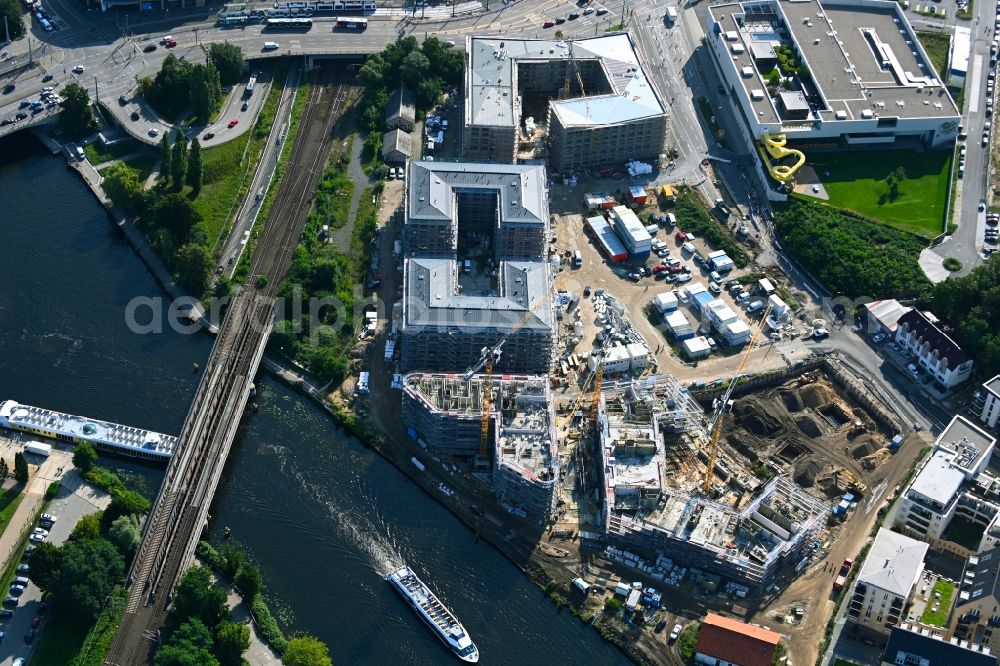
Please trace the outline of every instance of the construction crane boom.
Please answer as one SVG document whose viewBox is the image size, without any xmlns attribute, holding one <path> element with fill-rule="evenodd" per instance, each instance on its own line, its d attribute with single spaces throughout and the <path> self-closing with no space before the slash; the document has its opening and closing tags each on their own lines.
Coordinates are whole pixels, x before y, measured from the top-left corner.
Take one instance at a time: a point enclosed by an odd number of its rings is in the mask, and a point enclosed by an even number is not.
<svg viewBox="0 0 1000 666">
<path fill-rule="evenodd" d="M 722 397 L 717 404 L 715 411 L 708 425 L 708 429 L 710 437 L 707 466 L 703 484 L 703 494 L 710 495 L 718 451 L 718 447 L 721 437 L 725 413 L 728 408 L 728 404 L 735 387 L 745 368 L 756 343 L 763 330 L 764 324 L 773 307 L 769 305 L 762 317 L 759 325 L 742 356 L 738 367 Z"/>
<path fill-rule="evenodd" d="M 479 461 L 487 461 L 489 457 L 488 443 L 489 417 L 492 407 L 492 382 L 494 365 L 500 357 L 503 345 L 516 333 L 526 325 L 541 306 L 545 303 L 544 299 L 539 301 L 523 315 L 521 319 L 495 344 L 491 347 L 484 347 L 479 361 L 464 373 L 463 378 L 468 382 L 476 373 L 485 368 L 485 379 L 482 390 L 481 407 L 481 425 Z"/>
</svg>

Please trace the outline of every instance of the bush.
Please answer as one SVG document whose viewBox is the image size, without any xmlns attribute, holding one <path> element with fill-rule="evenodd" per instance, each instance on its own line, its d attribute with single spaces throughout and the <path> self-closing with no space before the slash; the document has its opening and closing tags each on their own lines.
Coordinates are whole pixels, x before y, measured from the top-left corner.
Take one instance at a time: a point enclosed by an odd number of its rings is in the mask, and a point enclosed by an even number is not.
<svg viewBox="0 0 1000 666">
<path fill-rule="evenodd" d="M 953 272 L 961 271 L 963 267 L 963 263 L 959 259 L 952 257 L 947 257 L 943 262 L 943 267 L 947 270 Z"/>
<path fill-rule="evenodd" d="M 622 602 L 618 599 L 614 597 L 608 597 L 604 603 L 603 608 L 606 613 L 613 614 L 617 614 L 621 613 L 623 606 Z"/>
<path fill-rule="evenodd" d="M 714 219 L 702 204 L 695 192 L 689 188 L 685 187 L 679 189 L 674 212 L 677 218 L 678 227 L 686 232 L 690 232 L 703 238 L 716 247 L 725 251 L 737 267 L 744 268 L 749 264 L 750 258 L 741 246 L 730 235 L 725 227 Z"/>
<path fill-rule="evenodd" d="M 58 494 L 61 488 L 61 484 L 58 480 L 50 483 L 47 489 L 44 497 L 47 502 L 55 498 Z"/>
<path fill-rule="evenodd" d="M 257 621 L 257 629 L 263 639 L 280 653 L 284 653 L 288 646 L 288 642 L 266 604 L 260 596 L 250 603 L 251 610 Z"/>
</svg>

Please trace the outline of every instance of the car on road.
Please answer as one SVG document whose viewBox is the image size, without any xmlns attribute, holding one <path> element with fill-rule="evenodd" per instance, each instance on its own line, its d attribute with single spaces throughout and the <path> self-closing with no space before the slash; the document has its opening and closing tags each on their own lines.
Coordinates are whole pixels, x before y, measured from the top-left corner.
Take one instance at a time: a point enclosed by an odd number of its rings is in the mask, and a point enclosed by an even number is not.
<svg viewBox="0 0 1000 666">
<path fill-rule="evenodd" d="M 37 629 L 40 625 L 42 621 L 41 617 L 40 616 L 36 616 L 32 621 L 31 623 L 31 627 Z"/>
<path fill-rule="evenodd" d="M 554 20 L 556 24 L 561 24 L 565 23 L 566 19 L 563 17 L 558 17 L 554 19 Z"/>
<path fill-rule="evenodd" d="M 550 28 L 554 26 L 556 23 L 552 20 L 546 20 L 543 24 L 543 28 Z"/>
<path fill-rule="evenodd" d="M 877 344 L 878 343 L 882 342 L 887 336 L 883 333 L 879 333 L 873 337 L 873 342 Z"/>
<path fill-rule="evenodd" d="M 607 13 L 608 11 L 609 10 L 603 7 L 600 7 L 596 9 L 596 14 L 599 16 Z"/>
<path fill-rule="evenodd" d="M 204 135 L 203 136 L 203 140 L 209 140 L 213 138 L 214 138 L 215 134 L 213 132 L 209 132 Z"/>
<path fill-rule="evenodd" d="M 177 42 L 172 39 L 165 42 L 164 46 L 169 49 L 177 46 Z"/>
<path fill-rule="evenodd" d="M 15 89 L 15 85 L 14 83 L 10 83 L 5 86 L 4 87 L 2 91 L 3 94 L 8 94 L 14 91 Z"/>
<path fill-rule="evenodd" d="M 140 115 L 138 111 L 133 111 L 130 115 L 131 120 L 134 121 L 138 121 L 140 117 Z"/>
<path fill-rule="evenodd" d="M 278 43 L 269 41 L 264 43 L 262 50 L 266 51 L 279 49 Z"/>
<path fill-rule="evenodd" d="M 118 99 L 119 105 L 125 107 L 128 103 L 128 99 L 124 95 L 120 95 Z"/>
<path fill-rule="evenodd" d="M 47 82 L 52 80 L 54 75 L 47 73 L 41 78 L 42 82 Z"/>
<path fill-rule="evenodd" d="M 24 640 L 25 644 L 29 645 L 33 642 L 36 637 L 38 632 L 34 629 L 30 629 L 24 636 Z"/>
<path fill-rule="evenodd" d="M 168 35 L 161 38 L 160 43 L 161 44 L 165 44 L 170 41 L 174 41 L 174 39 L 172 35 Z"/>
<path fill-rule="evenodd" d="M 236 126 L 239 122 L 239 120 L 237 119 L 231 119 L 227 125 L 227 127 L 231 129 L 232 128 Z"/>
<path fill-rule="evenodd" d="M 82 65 L 77 65 L 72 68 L 73 73 L 77 74 L 81 74 L 85 71 L 85 67 Z"/>
<path fill-rule="evenodd" d="M 570 20 L 574 20 L 579 18 L 580 14 L 576 12 L 572 12 L 566 17 Z"/>
<path fill-rule="evenodd" d="M 582 11 L 583 15 L 588 15 L 592 14 L 595 10 L 592 8 L 587 8 Z"/>
<path fill-rule="evenodd" d="M 248 102 L 244 101 L 241 107 L 242 112 L 243 111 L 246 111 L 248 108 Z"/>
<path fill-rule="evenodd" d="M 159 132 L 160 131 L 156 128 L 151 128 L 148 132 L 149 137 L 154 137 L 158 136 Z"/>
<path fill-rule="evenodd" d="M 24 658 L 20 657 L 18 657 L 12 662 L 12 666 L 24 666 L 25 662 Z"/>
<path fill-rule="evenodd" d="M 154 51 L 157 49 L 157 45 L 150 43 L 152 44 L 147 44 L 143 49 L 144 54 L 145 53 L 149 53 Z"/>
<path fill-rule="evenodd" d="M 22 111 L 23 112 L 18 112 L 15 117 L 16 120 L 23 120 L 27 118 L 28 114 Z"/>
<path fill-rule="evenodd" d="M 7 118 L 0 121 L 0 126 L 6 126 L 12 124 L 16 122 L 14 118 L 10 117 L 12 118 Z"/>
<path fill-rule="evenodd" d="M 669 642 L 672 643 L 678 639 L 680 634 L 683 630 L 683 626 L 680 624 L 675 624 L 669 636 Z"/>
</svg>

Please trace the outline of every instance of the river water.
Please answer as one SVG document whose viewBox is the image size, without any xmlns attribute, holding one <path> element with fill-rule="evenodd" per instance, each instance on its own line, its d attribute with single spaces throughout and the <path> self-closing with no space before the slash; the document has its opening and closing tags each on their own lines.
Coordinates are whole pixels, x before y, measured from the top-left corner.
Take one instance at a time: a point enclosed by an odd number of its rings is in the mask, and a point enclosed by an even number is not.
<svg viewBox="0 0 1000 666">
<path fill-rule="evenodd" d="M 391 465 L 336 428 L 320 408 L 266 376 L 259 383 L 258 412 L 245 418 L 212 509 L 215 540 L 225 525 L 261 567 L 269 587 L 268 598 L 288 630 L 312 633 L 329 644 L 335 664 L 432 664 L 456 662 L 383 579 L 393 566 L 406 564 L 415 570 L 457 614 L 478 644 L 484 664 L 620 664 L 628 661 L 568 612 L 560 612 L 499 553 L 474 535 Z M 191 372 L 192 362 L 205 363 L 213 341 L 207 335 L 133 334 L 126 323 L 124 312 L 131 299 L 163 296 L 157 284 L 126 243 L 116 235 L 92 195 L 61 159 L 47 156 L 27 134 L 0 141 L 0 249 L 0 398 L 175 433 L 179 431 L 199 377 Z M 117 466 L 154 493 L 163 473 L 161 469 L 123 462 Z M 167 302 L 155 307 L 164 315 Z"/>
</svg>

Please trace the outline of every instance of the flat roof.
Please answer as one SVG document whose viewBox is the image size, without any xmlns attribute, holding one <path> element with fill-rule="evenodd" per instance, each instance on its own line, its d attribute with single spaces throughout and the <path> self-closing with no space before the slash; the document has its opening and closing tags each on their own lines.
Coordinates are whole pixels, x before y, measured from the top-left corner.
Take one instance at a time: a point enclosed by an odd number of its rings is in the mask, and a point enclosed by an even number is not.
<svg viewBox="0 0 1000 666">
<path fill-rule="evenodd" d="M 836 120 L 838 111 L 846 115 L 845 121 L 871 116 L 910 118 L 954 117 L 960 114 L 932 64 L 924 59 L 913 29 L 896 3 L 877 0 L 774 0 L 770 2 L 729 3 L 708 8 L 712 18 L 721 24 L 723 33 L 737 36 L 738 41 L 725 41 L 738 71 L 753 65 L 755 49 L 745 47 L 760 42 L 794 44 L 826 106 L 817 109 L 822 120 Z M 754 76 L 740 77 L 759 122 L 774 123 L 782 121 L 772 101 L 765 93 L 763 99 L 753 100 L 752 91 L 766 89 L 761 74 L 754 66 Z M 745 45 L 741 53 L 732 52 L 731 44 Z"/>
<path fill-rule="evenodd" d="M 998 397 L 1000 397 L 1000 373 L 984 383 L 983 386 L 986 390 Z"/>
<path fill-rule="evenodd" d="M 881 325 L 891 332 L 895 332 L 899 318 L 914 308 L 904 306 L 894 299 L 884 299 L 864 305 L 870 315 L 875 317 Z"/>
<path fill-rule="evenodd" d="M 911 483 L 910 489 L 923 496 L 944 506 L 948 505 L 954 498 L 958 492 L 965 478 L 961 471 L 951 465 L 952 456 L 947 452 L 939 450 L 935 452 Z"/>
<path fill-rule="evenodd" d="M 407 189 L 407 222 L 432 223 L 450 223 L 457 218 L 456 192 L 465 189 L 495 190 L 498 194 L 498 217 L 503 222 L 545 225 L 548 221 L 548 211 L 545 169 L 543 165 L 524 165 L 466 162 L 410 161 Z"/>
<path fill-rule="evenodd" d="M 991 436 L 960 415 L 956 415 L 936 440 L 935 446 L 948 449 L 955 452 L 953 465 L 962 469 L 969 470 L 977 467 L 982 458 L 991 454 L 996 440 Z"/>
<path fill-rule="evenodd" d="M 422 327 L 506 330 L 517 324 L 527 312 L 536 308 L 522 328 L 550 332 L 552 328 L 551 288 L 547 262 L 503 261 L 498 278 L 498 292 L 485 295 L 467 295 L 458 293 L 458 266 L 456 260 L 448 258 L 411 258 L 404 261 L 404 284 L 405 294 L 403 320 L 403 327 Z"/>
<path fill-rule="evenodd" d="M 621 123 L 664 114 L 665 109 L 651 83 L 647 78 L 628 33 L 611 35 L 579 40 L 508 39 L 501 36 L 471 36 L 467 38 L 468 68 L 466 75 L 466 98 L 468 123 L 474 125 L 510 127 L 520 124 L 520 97 L 516 81 L 518 64 L 570 59 L 570 50 L 575 61 L 598 60 L 614 93 L 549 102 L 564 126 L 593 126 Z"/>
<path fill-rule="evenodd" d="M 951 45 L 950 58 L 950 68 L 952 72 L 963 75 L 967 74 L 971 48 L 971 29 L 963 26 L 955 26 Z"/>
<path fill-rule="evenodd" d="M 884 527 L 880 527 L 859 574 L 858 582 L 871 585 L 904 598 L 908 597 L 914 584 L 922 571 L 924 557 L 928 549 L 928 544 L 895 532 Z"/>
</svg>

